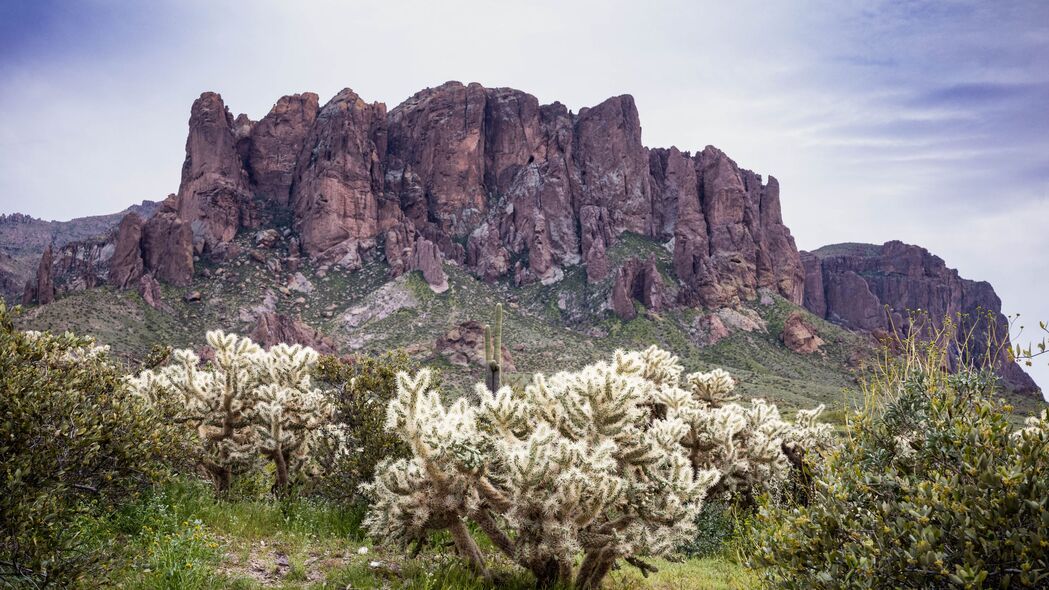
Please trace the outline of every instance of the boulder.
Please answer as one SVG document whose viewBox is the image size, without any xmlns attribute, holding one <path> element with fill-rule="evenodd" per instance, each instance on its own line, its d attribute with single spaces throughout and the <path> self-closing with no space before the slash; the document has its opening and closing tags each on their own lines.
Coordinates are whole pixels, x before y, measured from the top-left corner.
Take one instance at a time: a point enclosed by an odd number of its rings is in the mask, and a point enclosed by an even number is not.
<svg viewBox="0 0 1049 590">
<path fill-rule="evenodd" d="M 785 320 L 780 338 L 786 347 L 795 353 L 804 354 L 816 353 L 825 342 L 819 337 L 814 329 L 804 318 L 801 312 L 794 311 Z"/>
<path fill-rule="evenodd" d="M 337 350 L 334 341 L 298 319 L 279 314 L 272 311 L 265 311 L 258 314 L 255 327 L 251 333 L 250 338 L 267 349 L 272 346 L 279 343 L 296 344 L 312 348 L 323 354 L 336 354 Z"/>
<path fill-rule="evenodd" d="M 143 274 L 138 281 L 138 291 L 146 304 L 155 309 L 159 309 L 171 312 L 171 308 L 163 302 L 160 283 L 150 274 Z"/>
</svg>

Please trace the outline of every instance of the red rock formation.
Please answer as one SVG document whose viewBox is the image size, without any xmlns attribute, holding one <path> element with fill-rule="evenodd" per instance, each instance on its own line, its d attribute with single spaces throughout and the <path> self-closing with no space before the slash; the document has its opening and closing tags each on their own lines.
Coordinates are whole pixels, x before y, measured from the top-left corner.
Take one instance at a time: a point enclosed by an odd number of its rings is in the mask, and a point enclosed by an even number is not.
<svg viewBox="0 0 1049 590">
<path fill-rule="evenodd" d="M 386 150 L 386 109 L 382 103 L 366 104 L 353 90 L 345 89 L 328 102 L 318 113 L 315 124 L 306 139 L 293 184 L 290 201 L 294 214 L 294 226 L 302 240 L 301 247 L 305 255 L 339 263 L 348 268 L 358 268 L 361 255 L 376 246 L 376 238 L 397 221 L 400 213 L 396 203 L 383 197 L 383 175 L 381 159 Z"/>
<path fill-rule="evenodd" d="M 136 213 L 129 213 L 121 221 L 118 227 L 113 256 L 110 260 L 108 276 L 109 283 L 119 288 L 125 289 L 132 285 L 144 272 L 144 263 L 141 250 L 142 233 L 145 222 Z"/>
<path fill-rule="evenodd" d="M 37 303 L 42 305 L 50 303 L 54 301 L 55 293 L 54 285 L 52 281 L 52 276 L 53 254 L 52 247 L 48 246 L 44 251 L 40 261 L 35 279 L 27 283 L 23 300 L 23 304 L 28 304 Z"/>
<path fill-rule="evenodd" d="M 484 183 L 486 90 L 478 84 L 463 85 L 457 82 L 449 82 L 437 88 L 421 91 L 394 109 L 389 114 L 389 149 L 387 166 L 390 183 L 389 188 L 398 195 L 405 214 L 425 236 L 465 236 L 479 224 L 486 209 L 486 189 Z M 452 243 L 450 239 L 442 246 L 448 254 L 461 259 L 462 253 L 452 252 Z"/>
<path fill-rule="evenodd" d="M 249 338 L 267 349 L 278 343 L 297 344 L 310 347 L 323 354 L 337 354 L 334 342 L 317 330 L 297 319 L 271 312 L 263 312 L 258 315 L 256 325 Z"/>
<path fill-rule="evenodd" d="M 442 256 L 435 244 L 424 238 L 420 238 L 416 241 L 411 261 L 411 268 L 422 272 L 423 276 L 433 291 L 440 293 L 446 291 L 449 286 L 442 264 Z"/>
<path fill-rule="evenodd" d="M 150 274 L 143 274 L 138 281 L 138 292 L 147 305 L 155 309 L 160 309 L 170 311 L 170 307 L 163 302 L 161 288 L 159 282 Z"/>
<path fill-rule="evenodd" d="M 173 212 L 163 210 L 153 216 L 143 227 L 141 245 L 141 249 L 145 270 L 152 273 L 158 280 L 177 286 L 185 286 L 191 282 L 193 274 L 193 236 L 189 223 L 184 221 Z"/>
<path fill-rule="evenodd" d="M 623 319 L 628 320 L 634 319 L 637 314 L 634 305 L 635 300 L 640 302 L 648 309 L 654 311 L 660 311 L 668 302 L 665 284 L 653 257 L 643 261 L 633 257 L 619 268 L 610 298 L 609 305 L 616 315 Z"/>
<path fill-rule="evenodd" d="M 825 342 L 819 337 L 813 327 L 806 322 L 800 312 L 792 312 L 785 321 L 780 338 L 787 348 L 796 353 L 803 354 L 811 354 L 817 352 Z"/>
<path fill-rule="evenodd" d="M 233 118 L 218 94 L 206 91 L 193 103 L 189 124 L 189 133 L 186 144 L 186 154 L 176 205 L 178 217 L 187 222 L 192 230 L 194 248 L 197 253 L 212 251 L 221 244 L 232 240 L 240 227 L 252 227 L 256 216 L 243 160 L 237 150 Z"/>
<path fill-rule="evenodd" d="M 957 324 L 957 333 L 950 336 L 969 342 L 967 354 L 981 365 L 987 357 L 1007 386 L 1020 392 L 1036 392 L 1038 388 L 1033 381 L 1007 354 L 1009 343 L 1008 322 L 1001 312 L 1001 302 L 989 284 L 961 278 L 956 270 L 948 268 L 942 259 L 917 246 L 891 241 L 881 246 L 864 244 L 842 244 L 824 247 L 804 256 L 806 277 L 812 277 L 806 288 L 805 306 L 814 313 L 849 328 L 878 333 L 898 332 L 904 335 L 920 328 L 922 336 L 928 336 L 941 329 L 945 318 L 953 318 Z M 911 312 L 923 311 L 919 324 L 911 324 Z M 986 343 L 997 340 L 998 346 L 989 350 Z"/>
<path fill-rule="evenodd" d="M 800 304 L 803 297 L 804 273 L 793 238 L 782 221 L 778 182 L 772 177 L 764 185 L 760 176 L 743 169 L 716 148 L 708 147 L 694 157 L 676 150 L 651 150 L 650 159 L 656 203 L 662 217 L 656 219 L 656 226 L 662 234 L 672 231 L 674 242 L 674 268 L 683 287 L 679 296 L 681 303 L 717 307 L 755 298 L 759 287 L 771 288 L 792 302 Z"/>
<path fill-rule="evenodd" d="M 315 93 L 305 93 L 281 97 L 269 113 L 251 128 L 247 161 L 256 196 L 263 200 L 283 206 L 288 206 L 297 163 L 308 135 L 316 120 L 319 109 L 319 99 Z"/>
<path fill-rule="evenodd" d="M 141 272 L 152 272 L 159 280 L 186 284 L 192 275 L 192 259 L 184 250 L 182 234 L 188 226 L 196 251 L 220 260 L 237 231 L 287 208 L 301 255 L 354 268 L 381 250 L 395 275 L 420 267 L 436 269 L 437 252 L 489 281 L 509 276 L 518 284 L 559 281 L 568 266 L 584 263 L 589 282 L 599 282 L 619 270 L 609 267 L 608 252 L 625 232 L 672 244 L 680 304 L 716 307 L 754 298 L 759 288 L 770 287 L 791 301 L 801 302 L 804 274 L 792 237 L 781 220 L 778 183 L 743 169 L 711 146 L 697 154 L 643 147 L 638 112 L 631 96 L 614 97 L 574 115 L 558 103 L 540 106 L 536 98 L 521 91 L 450 82 L 418 93 L 388 113 L 381 103 L 368 104 L 347 88 L 319 109 L 317 97 L 309 93 L 283 97 L 258 124 L 243 116 L 234 120 L 217 94 L 205 93 L 193 104 L 182 183 L 175 203 L 142 227 L 142 271 L 136 266 L 130 225 L 110 280 L 128 287 Z M 437 247 L 416 246 L 423 239 Z"/>
</svg>

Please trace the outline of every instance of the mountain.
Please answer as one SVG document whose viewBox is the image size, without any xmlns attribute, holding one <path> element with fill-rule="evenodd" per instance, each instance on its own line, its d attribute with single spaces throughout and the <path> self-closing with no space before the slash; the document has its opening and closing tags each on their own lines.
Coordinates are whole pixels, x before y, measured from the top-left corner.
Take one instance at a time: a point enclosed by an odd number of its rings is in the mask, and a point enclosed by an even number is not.
<svg viewBox="0 0 1049 590">
<path fill-rule="evenodd" d="M 21 301 L 26 283 L 34 278 L 42 254 L 49 246 L 60 251 L 68 244 L 76 242 L 85 243 L 59 257 L 67 256 L 72 260 L 83 255 L 83 245 L 92 240 L 104 241 L 123 217 L 132 212 L 149 218 L 158 205 L 148 200 L 113 214 L 84 217 L 65 221 L 47 221 L 18 213 L 0 215 L 0 297 L 10 302 Z"/>
<path fill-rule="evenodd" d="M 853 323 L 839 313 L 806 311 L 805 304 L 817 275 L 834 285 L 835 267 L 814 267 L 809 253 L 804 260 L 781 216 L 778 182 L 742 168 L 711 145 L 696 153 L 642 145 L 639 115 L 630 95 L 615 97 L 575 114 L 559 103 L 544 105 L 522 91 L 451 82 L 420 92 L 388 112 L 383 103 L 369 103 L 347 88 L 322 106 L 312 92 L 282 97 L 261 121 L 233 115 L 218 94 L 206 92 L 192 104 L 180 190 L 158 205 L 152 216 L 130 211 L 104 238 L 45 249 L 25 301 L 50 302 L 27 313 L 26 325 L 103 333 L 121 353 L 135 356 L 155 343 L 197 344 L 205 328 L 220 327 L 317 343 L 345 352 L 383 350 L 399 345 L 436 364 L 469 362 L 477 341 L 473 323 L 498 301 L 509 302 L 509 325 L 520 348 L 507 350 L 519 371 L 549 370 L 552 362 L 586 362 L 618 347 L 659 342 L 681 354 L 687 364 L 726 364 L 750 380 L 745 385 L 800 404 L 825 399 L 838 401 L 874 345 L 868 334 L 881 326 Z M 997 358 L 995 367 L 1010 376 L 1015 366 Z M 952 280 L 949 272 L 927 280 Z"/>
<path fill-rule="evenodd" d="M 959 342 L 969 342 L 967 353 L 978 359 L 989 358 L 1007 386 L 1017 391 L 1035 393 L 1039 390 L 1032 379 L 1008 357 L 1009 322 L 1001 312 L 1001 302 L 990 283 L 961 278 L 956 270 L 948 268 L 943 260 L 918 246 L 891 241 L 880 246 L 854 243 L 830 245 L 801 255 L 806 274 L 804 304 L 812 313 L 851 329 L 877 333 L 920 331 L 929 335 L 943 331 L 945 318 L 952 318 L 955 323 L 951 335 Z"/>
</svg>

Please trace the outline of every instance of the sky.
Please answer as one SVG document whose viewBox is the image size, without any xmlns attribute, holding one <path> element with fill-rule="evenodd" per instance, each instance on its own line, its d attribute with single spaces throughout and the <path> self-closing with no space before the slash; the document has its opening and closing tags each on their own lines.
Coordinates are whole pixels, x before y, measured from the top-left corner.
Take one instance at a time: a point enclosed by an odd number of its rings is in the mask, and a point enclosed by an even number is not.
<svg viewBox="0 0 1049 590">
<path fill-rule="evenodd" d="M 325 101 L 346 86 L 391 108 L 419 90 L 451 80 L 517 88 L 577 110 L 618 94 L 633 94 L 640 113 L 645 145 L 696 151 L 715 144 L 744 167 L 779 178 L 784 218 L 802 250 L 844 241 L 881 243 L 895 238 L 927 247 L 966 277 L 993 283 L 1008 315 L 1020 314 L 1021 343 L 1037 335 L 1037 320 L 1049 318 L 1049 2 L 999 0 L 994 2 L 762 1 L 446 1 L 233 1 L 0 0 L 0 213 L 18 211 L 53 220 L 112 212 L 144 199 L 161 199 L 178 188 L 190 104 L 203 90 L 219 91 L 232 111 L 260 119 L 281 95 L 313 90 Z M 1031 373 L 1049 391 L 1049 363 L 1042 361 Z"/>
</svg>

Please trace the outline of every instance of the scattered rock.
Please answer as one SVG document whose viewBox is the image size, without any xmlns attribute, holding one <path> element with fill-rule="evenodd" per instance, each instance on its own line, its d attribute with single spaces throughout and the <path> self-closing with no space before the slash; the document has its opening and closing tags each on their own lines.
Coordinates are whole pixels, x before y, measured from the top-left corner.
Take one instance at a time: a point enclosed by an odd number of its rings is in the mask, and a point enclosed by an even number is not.
<svg viewBox="0 0 1049 590">
<path fill-rule="evenodd" d="M 198 290 L 194 290 L 187 293 L 184 297 L 184 302 L 200 302 L 202 299 L 202 293 Z"/>
<path fill-rule="evenodd" d="M 472 320 L 460 324 L 449 331 L 435 342 L 435 351 L 453 364 L 459 366 L 484 366 L 485 361 L 484 344 L 484 329 L 481 323 Z M 504 371 L 516 372 L 509 349 L 504 344 L 501 350 L 503 367 Z"/>
<path fill-rule="evenodd" d="M 385 284 L 367 297 L 360 303 L 352 307 L 342 314 L 341 322 L 345 328 L 355 328 L 373 321 L 381 320 L 401 309 L 416 307 L 419 303 L 405 285 L 405 275 Z"/>
<path fill-rule="evenodd" d="M 277 296 L 273 291 L 268 289 L 265 294 L 261 303 L 253 307 L 241 308 L 237 314 L 241 322 L 251 322 L 256 321 L 261 314 L 276 312 Z"/>
<path fill-rule="evenodd" d="M 315 290 L 314 285 L 300 272 L 296 272 L 289 280 L 287 284 L 287 290 L 294 291 L 305 294 L 310 294 Z"/>
</svg>

